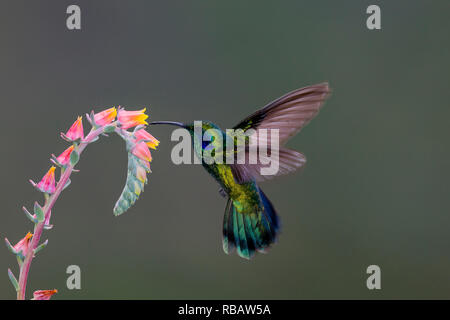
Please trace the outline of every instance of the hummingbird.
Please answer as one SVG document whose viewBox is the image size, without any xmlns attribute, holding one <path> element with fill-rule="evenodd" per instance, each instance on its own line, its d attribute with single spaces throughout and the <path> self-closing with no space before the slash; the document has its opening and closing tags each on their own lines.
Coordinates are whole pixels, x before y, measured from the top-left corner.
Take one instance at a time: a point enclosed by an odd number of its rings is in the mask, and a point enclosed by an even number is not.
<svg viewBox="0 0 450 320">
<path fill-rule="evenodd" d="M 244 151 L 247 156 L 250 151 L 249 145 L 253 136 L 258 138 L 257 131 L 263 129 L 278 129 L 279 147 L 279 154 L 278 158 L 279 170 L 275 175 L 262 175 L 260 169 L 263 165 L 259 162 L 253 164 L 249 163 L 209 162 L 204 161 L 202 155 L 206 149 L 216 148 L 215 139 L 210 142 L 203 141 L 203 134 L 210 129 L 218 130 L 222 136 L 222 144 L 237 143 L 236 139 L 228 134 L 211 121 L 201 121 L 201 135 L 196 132 L 194 123 L 184 123 L 172 121 L 151 121 L 149 125 L 163 124 L 177 126 L 188 130 L 191 136 L 193 148 L 195 153 L 208 173 L 217 181 L 220 186 L 219 193 L 227 199 L 223 221 L 222 244 L 225 253 L 230 254 L 236 249 L 238 255 L 243 258 L 248 259 L 252 258 L 256 252 L 265 253 L 276 242 L 280 229 L 280 220 L 274 206 L 259 186 L 260 182 L 271 179 L 276 176 L 289 174 L 303 167 L 306 162 L 305 156 L 300 152 L 284 147 L 285 143 L 296 134 L 317 115 L 324 102 L 330 94 L 330 89 L 328 83 L 321 83 L 292 91 L 271 102 L 239 122 L 233 129 L 252 133 L 242 142 L 245 146 Z M 237 160 L 237 150 L 233 147 L 232 159 Z M 223 152 L 223 158 L 230 156 L 229 152 Z M 267 145 L 269 155 L 271 145 Z"/>
</svg>

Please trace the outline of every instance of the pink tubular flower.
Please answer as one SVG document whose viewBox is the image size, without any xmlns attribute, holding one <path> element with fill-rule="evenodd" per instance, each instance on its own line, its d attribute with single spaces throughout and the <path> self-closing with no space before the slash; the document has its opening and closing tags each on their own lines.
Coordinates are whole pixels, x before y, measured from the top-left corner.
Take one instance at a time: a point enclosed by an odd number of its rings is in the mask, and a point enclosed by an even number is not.
<svg viewBox="0 0 450 320">
<path fill-rule="evenodd" d="M 33 300 L 50 300 L 51 297 L 58 292 L 56 289 L 52 289 L 54 290 L 38 290 L 33 293 Z"/>
<path fill-rule="evenodd" d="M 145 141 L 148 146 L 149 147 L 153 149 L 157 149 L 155 148 L 159 145 L 159 141 L 155 138 L 149 133 L 145 130 L 144 129 L 140 129 L 134 133 L 135 138 L 136 136 L 136 141 L 141 141 L 141 140 Z"/>
<path fill-rule="evenodd" d="M 146 143 L 142 141 L 139 142 L 138 141 L 132 150 L 133 155 L 145 161 L 150 162 L 152 161 L 152 159 L 150 151 Z"/>
<path fill-rule="evenodd" d="M 119 108 L 118 115 L 118 120 L 120 123 L 123 129 L 127 129 L 138 125 L 144 125 L 148 123 L 145 121 L 148 117 L 149 116 L 145 114 L 146 108 L 136 111 L 128 111 Z"/>
<path fill-rule="evenodd" d="M 143 183 L 145 183 L 147 179 L 147 173 L 146 169 L 138 165 L 136 175 L 137 179 L 141 181 Z"/>
<path fill-rule="evenodd" d="M 65 135 L 67 138 L 73 141 L 77 140 L 78 139 L 83 139 L 84 137 L 83 127 L 82 122 L 82 117 L 78 117 L 77 119 L 70 128 Z"/>
<path fill-rule="evenodd" d="M 141 161 L 141 162 L 147 171 L 147 172 L 151 172 L 150 163 L 147 161 Z"/>
<path fill-rule="evenodd" d="M 52 166 L 42 179 L 35 187 L 41 191 L 42 192 L 46 193 L 51 194 L 55 192 L 55 171 L 56 167 Z"/>
<path fill-rule="evenodd" d="M 68 164 L 70 161 L 70 156 L 73 150 L 74 150 L 74 146 L 72 145 L 68 148 L 57 157 L 56 160 L 57 160 L 59 164 L 64 166 Z"/>
<path fill-rule="evenodd" d="M 29 232 L 28 232 L 23 239 L 22 239 L 13 247 L 16 252 L 18 252 L 22 251 L 22 253 L 25 257 L 26 256 L 30 248 L 31 238 L 32 240 L 33 234 Z"/>
<path fill-rule="evenodd" d="M 112 122 L 115 118 L 117 114 L 117 111 L 115 107 L 113 107 L 98 113 L 94 115 L 94 121 L 96 125 L 102 126 L 106 125 Z"/>
</svg>

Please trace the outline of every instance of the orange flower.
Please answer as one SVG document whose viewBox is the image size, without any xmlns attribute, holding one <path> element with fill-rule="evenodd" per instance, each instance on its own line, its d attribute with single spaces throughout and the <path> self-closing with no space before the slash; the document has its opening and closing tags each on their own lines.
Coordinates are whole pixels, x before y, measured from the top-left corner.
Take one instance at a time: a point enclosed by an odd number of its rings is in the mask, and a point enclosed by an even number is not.
<svg viewBox="0 0 450 320">
<path fill-rule="evenodd" d="M 72 141 L 74 141 L 78 139 L 83 139 L 84 137 L 83 127 L 82 122 L 82 117 L 79 116 L 77 119 L 70 128 L 65 135 L 65 137 Z"/>
<path fill-rule="evenodd" d="M 58 292 L 56 289 L 52 289 L 54 290 L 38 290 L 33 293 L 33 300 L 50 300 L 51 297 Z"/>
<path fill-rule="evenodd" d="M 160 142 L 144 129 L 140 129 L 134 133 L 135 138 L 136 136 L 136 141 L 145 141 L 150 148 L 154 149 L 158 146 Z"/>
<path fill-rule="evenodd" d="M 149 149 L 147 145 L 144 141 L 140 141 L 133 147 L 132 152 L 135 156 L 147 162 L 151 162 L 152 160 L 151 154 Z"/>
<path fill-rule="evenodd" d="M 113 107 L 98 113 L 94 115 L 94 121 L 96 125 L 102 126 L 106 125 L 112 122 L 115 118 L 117 114 L 117 111 L 115 107 Z"/>
<path fill-rule="evenodd" d="M 59 164 L 63 166 L 67 165 L 70 161 L 70 156 L 72 152 L 74 149 L 74 145 L 72 145 L 68 148 L 56 158 L 56 160 Z"/>
<path fill-rule="evenodd" d="M 31 181 L 34 186 L 39 190 L 42 192 L 46 193 L 51 194 L 55 192 L 55 171 L 56 167 L 54 166 L 53 165 L 38 184 L 33 184 L 35 183 Z"/>
<path fill-rule="evenodd" d="M 23 256 L 26 256 L 30 248 L 30 245 L 33 235 L 32 233 L 28 232 L 24 238 L 22 239 L 13 247 L 16 252 L 18 252 L 22 251 Z"/>
<path fill-rule="evenodd" d="M 143 109 L 138 111 L 128 111 L 119 108 L 118 115 L 118 120 L 120 123 L 123 129 L 127 129 L 138 125 L 144 125 L 148 123 L 145 121 L 148 117 L 149 116 L 145 114 L 146 108 Z"/>
</svg>

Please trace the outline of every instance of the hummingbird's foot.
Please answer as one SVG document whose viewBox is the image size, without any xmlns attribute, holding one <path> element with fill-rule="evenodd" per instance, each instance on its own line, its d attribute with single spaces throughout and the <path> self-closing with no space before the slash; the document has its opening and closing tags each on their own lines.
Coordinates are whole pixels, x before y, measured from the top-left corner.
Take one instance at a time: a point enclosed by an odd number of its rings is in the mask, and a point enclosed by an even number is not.
<svg viewBox="0 0 450 320">
<path fill-rule="evenodd" d="M 219 193 L 222 197 L 226 198 L 227 196 L 227 194 L 223 188 L 221 188 L 219 189 Z"/>
</svg>

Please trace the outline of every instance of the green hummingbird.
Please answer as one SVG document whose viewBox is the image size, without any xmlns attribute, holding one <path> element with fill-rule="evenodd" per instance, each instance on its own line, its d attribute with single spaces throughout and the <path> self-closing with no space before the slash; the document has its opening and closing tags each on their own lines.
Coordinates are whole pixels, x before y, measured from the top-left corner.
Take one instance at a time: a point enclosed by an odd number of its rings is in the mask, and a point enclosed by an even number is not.
<svg viewBox="0 0 450 320">
<path fill-rule="evenodd" d="M 194 151 L 198 158 L 202 160 L 202 165 L 210 175 L 214 177 L 221 187 L 219 191 L 227 200 L 223 222 L 223 250 L 228 254 L 236 250 L 240 257 L 248 259 L 254 256 L 255 252 L 265 252 L 276 241 L 280 228 L 280 221 L 274 206 L 259 186 L 259 182 L 281 175 L 291 173 L 304 166 L 306 162 L 305 156 L 299 152 L 283 147 L 290 137 L 298 133 L 307 123 L 314 118 L 330 93 L 329 83 L 321 83 L 292 91 L 275 100 L 238 123 L 233 129 L 241 129 L 246 135 L 244 139 L 239 139 L 222 130 L 216 125 L 209 121 L 201 121 L 201 131 L 195 130 L 195 123 L 186 124 L 172 121 L 153 121 L 149 125 L 163 124 L 174 125 L 188 130 L 191 135 Z M 278 151 L 278 160 L 279 169 L 277 173 L 272 175 L 261 175 L 261 168 L 265 166 L 259 161 L 253 163 L 238 161 L 239 142 L 245 147 L 241 149 L 247 159 L 251 150 L 250 145 L 253 137 L 257 143 L 264 142 L 267 146 L 267 154 L 272 154 L 271 144 L 267 144 L 267 137 L 260 137 L 258 133 L 262 129 L 278 129 L 279 146 Z M 211 138 L 211 141 L 204 141 L 204 133 L 210 129 L 219 130 L 222 139 Z M 207 149 L 217 159 L 223 157 L 224 161 L 208 162 L 202 157 Z M 229 144 L 234 144 L 231 149 L 225 147 Z M 231 157 L 233 162 L 225 161 Z"/>
</svg>

